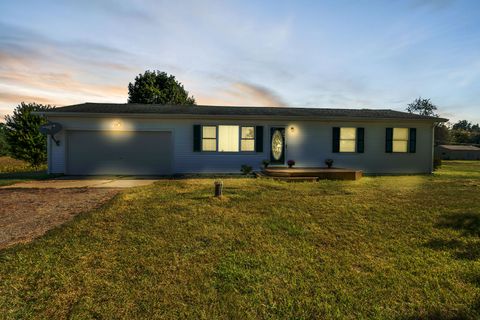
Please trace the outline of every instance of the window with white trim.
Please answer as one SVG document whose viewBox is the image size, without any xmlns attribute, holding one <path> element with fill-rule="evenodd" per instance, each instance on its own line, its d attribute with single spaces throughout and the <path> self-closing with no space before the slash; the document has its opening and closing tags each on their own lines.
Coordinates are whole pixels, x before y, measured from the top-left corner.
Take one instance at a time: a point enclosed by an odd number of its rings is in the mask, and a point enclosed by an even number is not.
<svg viewBox="0 0 480 320">
<path fill-rule="evenodd" d="M 392 150 L 393 152 L 404 153 L 408 152 L 409 130 L 408 128 L 393 128 L 393 133 Z"/>
<path fill-rule="evenodd" d="M 344 127 L 340 128 L 340 144 L 339 151 L 342 152 L 356 152 L 356 128 L 349 128 Z"/>
<path fill-rule="evenodd" d="M 217 127 L 215 126 L 202 126 L 202 151 L 216 151 L 217 149 Z"/>
</svg>

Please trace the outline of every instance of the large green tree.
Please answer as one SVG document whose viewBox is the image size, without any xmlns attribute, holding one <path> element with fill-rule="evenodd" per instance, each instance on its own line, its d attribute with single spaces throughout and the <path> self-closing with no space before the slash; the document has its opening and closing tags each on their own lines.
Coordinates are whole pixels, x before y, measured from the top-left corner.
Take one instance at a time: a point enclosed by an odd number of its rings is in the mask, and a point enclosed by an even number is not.
<svg viewBox="0 0 480 320">
<path fill-rule="evenodd" d="M 7 115 L 5 118 L 5 128 L 4 126 L 5 137 L 9 147 L 9 153 L 12 157 L 29 162 L 32 166 L 37 167 L 46 162 L 47 157 L 46 150 L 46 136 L 39 132 L 39 127 L 47 122 L 47 120 L 37 115 L 33 115 L 32 112 L 37 111 L 43 111 L 53 108 L 52 106 L 33 103 L 22 103 L 15 108 L 13 115 Z"/>
<path fill-rule="evenodd" d="M 128 87 L 129 93 L 128 102 L 131 103 L 156 104 L 171 104 L 190 105 L 195 104 L 195 100 L 193 96 L 189 96 L 188 90 L 187 92 L 181 83 L 177 81 L 173 75 L 169 75 L 164 72 L 147 70 L 143 74 L 139 74 L 135 79 L 134 83 L 129 83 Z"/>
<path fill-rule="evenodd" d="M 424 99 L 420 97 L 416 99 L 412 102 L 413 103 L 408 104 L 407 109 L 408 112 L 427 116 L 431 116 L 438 117 L 438 113 L 434 112 L 438 110 L 437 106 L 433 104 L 430 100 L 431 99 Z"/>
</svg>

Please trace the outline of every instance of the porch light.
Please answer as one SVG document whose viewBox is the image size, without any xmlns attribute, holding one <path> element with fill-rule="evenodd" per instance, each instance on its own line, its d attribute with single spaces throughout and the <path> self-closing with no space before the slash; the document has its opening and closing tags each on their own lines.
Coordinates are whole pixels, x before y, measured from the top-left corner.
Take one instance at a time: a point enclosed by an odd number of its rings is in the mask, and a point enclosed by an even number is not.
<svg viewBox="0 0 480 320">
<path fill-rule="evenodd" d="M 290 132 L 293 133 L 295 130 L 294 126 L 291 126 L 290 128 Z"/>
<path fill-rule="evenodd" d="M 113 125 L 112 125 L 114 129 L 118 129 L 121 128 L 122 124 L 120 120 L 115 120 L 114 122 L 113 120 Z"/>
</svg>

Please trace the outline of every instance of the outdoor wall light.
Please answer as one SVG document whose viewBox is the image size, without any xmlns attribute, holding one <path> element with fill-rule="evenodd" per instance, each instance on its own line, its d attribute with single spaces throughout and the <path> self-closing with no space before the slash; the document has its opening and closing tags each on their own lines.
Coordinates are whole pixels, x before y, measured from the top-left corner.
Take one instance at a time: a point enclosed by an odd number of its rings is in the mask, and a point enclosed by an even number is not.
<svg viewBox="0 0 480 320">
<path fill-rule="evenodd" d="M 292 125 L 290 128 L 290 132 L 293 133 L 295 129 Z"/>
<path fill-rule="evenodd" d="M 113 128 L 115 129 L 119 129 L 122 125 L 121 121 L 117 120 L 116 119 L 113 123 Z"/>
</svg>

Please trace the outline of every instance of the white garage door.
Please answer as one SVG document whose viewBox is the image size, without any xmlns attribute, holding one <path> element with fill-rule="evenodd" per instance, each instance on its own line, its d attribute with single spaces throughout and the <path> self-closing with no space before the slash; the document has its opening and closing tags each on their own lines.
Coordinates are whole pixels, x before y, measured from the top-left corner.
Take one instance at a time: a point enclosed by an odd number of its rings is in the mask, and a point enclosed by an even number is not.
<svg viewBox="0 0 480 320">
<path fill-rule="evenodd" d="M 69 131 L 67 134 L 67 174 L 74 175 L 167 175 L 172 173 L 172 137 L 171 132 L 163 131 L 147 131 L 137 132 L 115 131 Z"/>
</svg>

